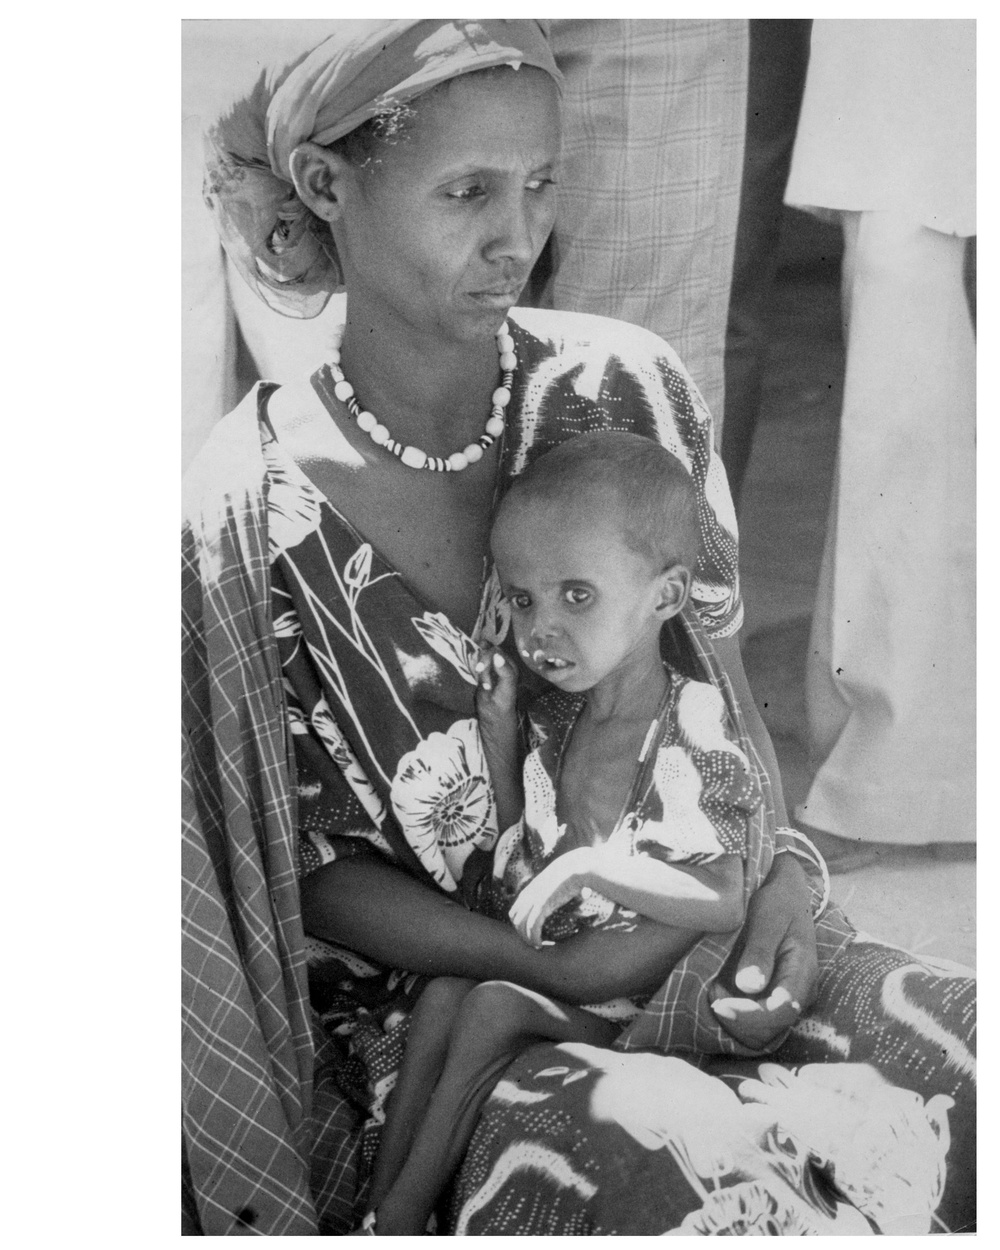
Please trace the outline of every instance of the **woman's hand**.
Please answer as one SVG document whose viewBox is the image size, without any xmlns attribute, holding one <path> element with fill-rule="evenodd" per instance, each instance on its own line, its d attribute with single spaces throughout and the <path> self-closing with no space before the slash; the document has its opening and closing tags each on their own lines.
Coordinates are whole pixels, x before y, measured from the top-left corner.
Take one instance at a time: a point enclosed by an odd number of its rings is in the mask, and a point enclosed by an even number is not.
<svg viewBox="0 0 1000 1250">
<path fill-rule="evenodd" d="M 582 890 L 587 887 L 587 879 L 592 857 L 592 848 L 583 847 L 571 850 L 557 857 L 520 891 L 509 911 L 510 921 L 523 940 L 537 949 L 541 948 L 543 927 L 548 916 L 565 904 L 580 895 Z"/>
<path fill-rule="evenodd" d="M 802 868 L 792 854 L 778 854 L 767 879 L 750 901 L 740 940 L 718 983 L 711 987 L 712 1007 L 724 1028 L 749 1049 L 763 1050 L 789 1029 L 815 998 L 818 966 L 814 924 L 809 907 L 809 893 Z M 732 990 L 741 991 L 742 997 L 732 996 Z"/>
</svg>

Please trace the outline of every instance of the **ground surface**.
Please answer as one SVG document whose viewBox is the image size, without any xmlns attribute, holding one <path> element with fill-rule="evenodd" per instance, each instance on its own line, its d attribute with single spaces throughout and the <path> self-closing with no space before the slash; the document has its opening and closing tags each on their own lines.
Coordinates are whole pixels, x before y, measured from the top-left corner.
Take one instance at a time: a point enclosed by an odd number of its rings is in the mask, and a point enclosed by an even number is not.
<svg viewBox="0 0 1000 1250">
<path fill-rule="evenodd" d="M 811 777 L 805 749 L 804 671 L 810 619 L 815 596 L 837 440 L 843 362 L 836 266 L 823 261 L 832 239 L 796 214 L 788 215 L 783 245 L 786 263 L 780 274 L 761 416 L 740 510 L 741 567 L 746 605 L 743 650 L 749 680 L 775 742 L 789 811 L 805 796 Z M 893 853 L 884 863 L 834 877 L 834 894 L 858 928 L 919 953 L 938 955 L 975 966 L 975 860 L 972 846 L 952 848 L 947 859 L 937 859 L 922 848 Z"/>
</svg>

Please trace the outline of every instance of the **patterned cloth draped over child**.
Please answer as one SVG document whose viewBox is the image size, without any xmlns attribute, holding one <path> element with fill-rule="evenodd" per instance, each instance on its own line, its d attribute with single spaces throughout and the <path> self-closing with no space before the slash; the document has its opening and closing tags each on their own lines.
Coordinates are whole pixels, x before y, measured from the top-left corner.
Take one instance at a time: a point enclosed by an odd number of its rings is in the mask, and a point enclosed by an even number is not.
<svg viewBox="0 0 1000 1250">
<path fill-rule="evenodd" d="M 762 797 L 745 753 L 732 741 L 724 700 L 715 687 L 668 669 L 668 689 L 644 746 L 624 811 L 605 845 L 608 851 L 648 855 L 667 864 L 704 864 L 722 854 L 734 854 L 747 862 L 744 877 L 744 902 L 768 874 L 773 856 L 773 829 L 761 811 Z M 522 886 L 562 852 L 567 829 L 557 819 L 556 798 L 565 747 L 583 707 L 584 698 L 553 690 L 536 698 L 529 707 L 529 749 L 524 767 L 525 812 L 521 820 L 500 835 L 494 850 L 491 890 L 483 890 L 476 902 L 476 909 L 503 919 Z M 630 928 L 637 914 L 592 890 L 585 897 L 566 903 L 545 920 L 543 939 L 557 942 L 586 928 Z M 623 1023 L 637 1018 L 649 995 L 597 1004 L 590 1010 Z M 717 1050 L 728 1051 L 733 1039 L 716 1024 Z M 713 1018 L 702 1011 L 700 1021 L 702 1047 Z M 686 1050 L 693 1042 L 678 1033 L 670 1044 Z"/>
</svg>

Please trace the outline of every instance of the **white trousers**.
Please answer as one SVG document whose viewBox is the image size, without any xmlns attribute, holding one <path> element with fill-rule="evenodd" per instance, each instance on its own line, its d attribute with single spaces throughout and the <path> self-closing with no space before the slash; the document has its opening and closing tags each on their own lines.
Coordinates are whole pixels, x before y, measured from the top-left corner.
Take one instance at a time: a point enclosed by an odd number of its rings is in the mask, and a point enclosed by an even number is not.
<svg viewBox="0 0 1000 1250">
<path fill-rule="evenodd" d="M 845 248 L 843 285 L 847 359 L 839 454 L 808 660 L 807 703 L 811 753 L 819 771 L 797 817 L 822 831 L 868 841 L 917 844 L 975 839 L 975 675 L 974 670 L 975 540 L 975 341 L 962 281 L 965 240 L 928 229 L 897 211 L 844 212 Z"/>
</svg>

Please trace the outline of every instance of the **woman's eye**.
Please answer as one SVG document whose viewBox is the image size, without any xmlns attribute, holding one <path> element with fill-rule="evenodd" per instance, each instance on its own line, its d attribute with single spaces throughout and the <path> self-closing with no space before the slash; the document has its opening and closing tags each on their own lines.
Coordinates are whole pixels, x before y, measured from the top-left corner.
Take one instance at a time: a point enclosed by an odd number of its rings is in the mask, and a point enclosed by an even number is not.
<svg viewBox="0 0 1000 1250">
<path fill-rule="evenodd" d="M 530 180 L 526 183 L 527 189 L 533 191 L 543 191 L 547 188 L 556 185 L 554 179 L 550 177 L 543 177 Z"/>
<path fill-rule="evenodd" d="M 508 596 L 508 601 L 513 609 L 520 611 L 526 610 L 530 605 L 530 596 L 523 594 L 515 594 Z"/>
<path fill-rule="evenodd" d="M 477 184 L 471 186 L 463 187 L 447 193 L 449 198 L 462 202 L 467 202 L 475 199 L 485 194 L 485 189 L 481 186 Z"/>
<path fill-rule="evenodd" d="M 583 588 L 572 588 L 566 591 L 566 598 L 568 602 L 574 605 L 580 605 L 588 601 L 591 597 L 590 592 Z"/>
</svg>

